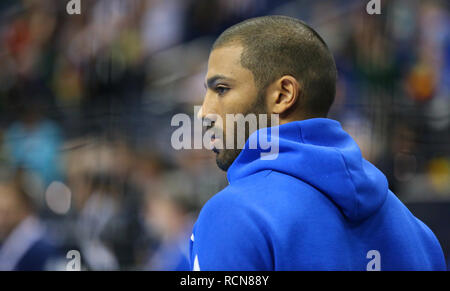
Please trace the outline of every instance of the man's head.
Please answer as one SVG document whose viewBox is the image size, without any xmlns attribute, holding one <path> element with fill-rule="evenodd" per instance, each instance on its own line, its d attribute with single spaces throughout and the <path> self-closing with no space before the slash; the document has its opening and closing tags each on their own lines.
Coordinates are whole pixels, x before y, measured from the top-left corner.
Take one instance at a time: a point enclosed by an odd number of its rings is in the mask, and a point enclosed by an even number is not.
<svg viewBox="0 0 450 291">
<path fill-rule="evenodd" d="M 278 114 L 280 124 L 315 117 L 326 117 L 335 95 L 335 87 L 337 75 L 334 60 L 325 43 L 319 35 L 311 28 L 299 20 L 283 16 L 265 16 L 244 21 L 231 27 L 222 33 L 215 42 L 210 53 L 206 83 L 207 90 L 199 117 L 206 118 L 211 114 L 221 117 L 224 122 L 224 128 L 217 129 L 223 131 L 224 145 L 226 138 L 226 114 L 233 114 Z M 219 167 L 226 171 L 240 152 L 240 148 L 234 147 L 234 149 L 215 150 L 217 155 L 216 160 Z M 246 131 L 246 140 L 252 132 Z M 265 125 L 258 125 L 259 129 Z"/>
</svg>

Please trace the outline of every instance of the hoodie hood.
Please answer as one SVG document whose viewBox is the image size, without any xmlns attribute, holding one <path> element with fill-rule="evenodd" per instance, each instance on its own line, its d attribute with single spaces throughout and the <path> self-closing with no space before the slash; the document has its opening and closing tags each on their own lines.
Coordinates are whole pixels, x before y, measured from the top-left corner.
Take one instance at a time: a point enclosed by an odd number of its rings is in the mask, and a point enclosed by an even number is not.
<svg viewBox="0 0 450 291">
<path fill-rule="evenodd" d="M 320 191 L 336 204 L 347 218 L 351 220 L 362 220 L 374 214 L 382 205 L 386 198 L 388 190 L 387 180 L 383 173 L 362 157 L 360 149 L 356 143 L 342 128 L 339 122 L 324 118 L 315 118 L 306 120 L 291 122 L 277 127 L 278 134 L 271 134 L 272 128 L 258 130 L 250 136 L 244 148 L 228 170 L 227 177 L 230 184 L 240 179 L 264 170 L 271 170 L 295 177 Z M 264 150 L 258 145 L 258 149 L 249 149 L 249 143 L 257 141 L 267 137 L 273 144 L 277 139 L 279 148 L 277 158 L 270 160 L 261 158 L 261 154 L 269 150 Z"/>
</svg>

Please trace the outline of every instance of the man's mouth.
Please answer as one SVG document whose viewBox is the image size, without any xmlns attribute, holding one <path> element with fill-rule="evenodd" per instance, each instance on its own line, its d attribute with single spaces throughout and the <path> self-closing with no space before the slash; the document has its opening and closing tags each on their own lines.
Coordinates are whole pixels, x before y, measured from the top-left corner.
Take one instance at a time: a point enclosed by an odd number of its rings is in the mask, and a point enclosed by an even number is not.
<svg viewBox="0 0 450 291">
<path fill-rule="evenodd" d="M 216 140 L 215 134 L 214 133 L 211 137 L 211 141 L 210 142 L 212 146 L 212 151 L 216 153 L 220 152 L 218 150 L 214 145 L 214 144 Z"/>
<path fill-rule="evenodd" d="M 219 142 L 220 139 L 216 137 L 216 134 L 214 133 L 211 135 L 210 144 L 211 150 L 217 154 L 218 152 L 219 154 L 219 149 L 216 148 L 215 143 L 216 145 L 218 141 Z M 204 129 L 207 131 L 212 130 L 213 132 L 218 132 L 216 131 L 220 129 L 214 127 L 214 123 L 211 124 Z"/>
<path fill-rule="evenodd" d="M 216 146 L 218 141 L 219 143 L 220 141 L 220 139 L 215 137 L 217 136 L 214 134 L 212 134 L 211 137 L 210 143 L 211 149 L 214 153 L 218 154 L 220 152 L 218 148 Z"/>
</svg>

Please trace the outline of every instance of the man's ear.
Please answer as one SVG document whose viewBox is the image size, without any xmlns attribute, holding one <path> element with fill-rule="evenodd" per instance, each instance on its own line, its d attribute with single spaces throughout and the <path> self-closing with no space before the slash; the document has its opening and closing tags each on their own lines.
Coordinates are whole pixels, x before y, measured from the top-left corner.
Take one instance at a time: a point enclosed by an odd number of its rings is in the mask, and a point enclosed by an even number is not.
<svg viewBox="0 0 450 291">
<path fill-rule="evenodd" d="M 268 105 L 271 113 L 275 114 L 284 115 L 291 111 L 295 108 L 299 98 L 300 90 L 300 86 L 298 81 L 294 77 L 289 75 L 285 75 L 270 85 L 268 89 Z"/>
</svg>

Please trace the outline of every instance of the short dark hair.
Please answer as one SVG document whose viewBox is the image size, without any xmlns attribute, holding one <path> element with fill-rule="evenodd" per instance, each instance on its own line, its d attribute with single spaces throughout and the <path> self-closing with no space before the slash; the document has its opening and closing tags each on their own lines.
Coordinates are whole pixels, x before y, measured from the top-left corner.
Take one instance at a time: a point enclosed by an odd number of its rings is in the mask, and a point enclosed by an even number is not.
<svg viewBox="0 0 450 291">
<path fill-rule="evenodd" d="M 243 51 L 241 57 L 241 65 L 252 72 L 259 89 L 265 91 L 270 84 L 284 75 L 291 75 L 298 80 L 302 89 L 300 99 L 306 113 L 312 115 L 326 116 L 334 100 L 336 89 L 337 72 L 334 59 L 326 44 L 316 31 L 300 20 L 285 16 L 264 16 L 246 20 L 227 29 L 220 35 L 213 45 L 212 49 L 235 43 L 243 45 Z"/>
</svg>

